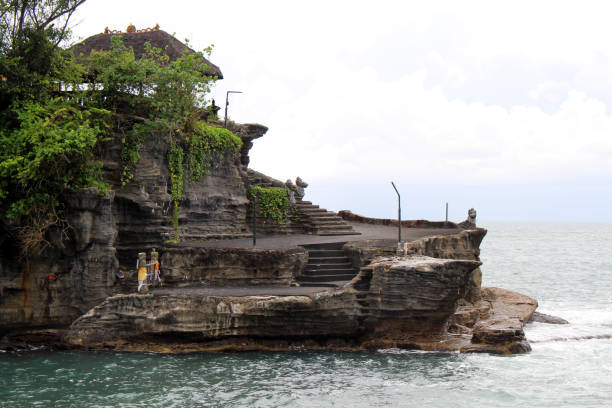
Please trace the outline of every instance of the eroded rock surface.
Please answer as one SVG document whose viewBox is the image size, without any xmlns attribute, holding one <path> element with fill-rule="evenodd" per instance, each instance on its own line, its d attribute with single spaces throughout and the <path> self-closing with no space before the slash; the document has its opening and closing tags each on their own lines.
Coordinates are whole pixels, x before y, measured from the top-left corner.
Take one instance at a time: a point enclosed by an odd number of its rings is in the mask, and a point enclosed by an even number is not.
<svg viewBox="0 0 612 408">
<path fill-rule="evenodd" d="M 178 288 L 176 293 L 158 296 L 153 294 L 116 295 L 106 300 L 73 323 L 67 337 L 69 344 L 87 347 L 114 347 L 121 349 L 122 345 L 156 337 L 158 343 L 164 343 L 165 339 L 177 335 L 196 343 L 203 349 L 223 338 L 235 338 L 234 346 L 244 339 L 293 339 L 301 346 L 324 339 L 335 339 L 352 348 L 374 348 L 383 343 L 411 341 L 409 339 L 443 334 L 473 270 L 479 266 L 480 262 L 465 260 L 447 260 L 418 256 L 408 258 L 383 258 L 362 269 L 355 279 L 340 289 L 313 293 L 307 296 L 257 296 L 229 297 L 185 295 Z"/>
<path fill-rule="evenodd" d="M 468 332 L 472 335 L 470 344 L 462 347 L 461 351 L 468 352 L 487 352 L 505 354 L 509 354 L 526 352 L 531 350 L 524 333 L 523 328 L 532 316 L 538 305 L 537 301 L 519 293 L 499 288 L 487 287 L 482 290 L 481 299 L 473 304 L 460 306 L 453 320 L 455 324 L 461 324 L 463 329 L 469 328 Z"/>
<path fill-rule="evenodd" d="M 121 146 L 116 137 L 104 146 L 103 170 L 106 179 L 112 188 L 108 194 L 102 196 L 92 189 L 82 190 L 65 197 L 65 213 L 71 225 L 70 240 L 62 243 L 52 232 L 48 238 L 52 246 L 23 263 L 18 259 L 19 251 L 14 233 L 4 219 L 0 221 L 0 333 L 11 328 L 52 325 L 66 325 L 109 296 L 134 289 L 126 287 L 126 282 L 135 282 L 135 263 L 138 252 L 162 248 L 165 241 L 173 236 L 171 197 L 168 192 L 167 144 L 157 135 L 148 135 L 140 152 L 140 159 L 135 167 L 133 181 L 121 187 Z M 231 122 L 231 128 L 244 142 L 238 157 L 225 156 L 216 161 L 208 173 L 198 182 L 187 185 L 179 216 L 183 240 L 199 240 L 247 236 L 246 216 L 248 201 L 246 188 L 248 153 L 254 139 L 262 136 L 268 128 L 255 124 L 242 125 Z M 117 119 L 128 128 L 130 119 Z M 121 270 L 125 275 L 125 281 L 117 278 Z"/>
</svg>

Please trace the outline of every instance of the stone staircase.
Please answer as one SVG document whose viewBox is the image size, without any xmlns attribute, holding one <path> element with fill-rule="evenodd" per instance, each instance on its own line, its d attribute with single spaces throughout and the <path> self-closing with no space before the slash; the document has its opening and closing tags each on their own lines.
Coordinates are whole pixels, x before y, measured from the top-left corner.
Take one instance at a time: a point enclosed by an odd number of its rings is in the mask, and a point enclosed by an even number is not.
<svg viewBox="0 0 612 408">
<path fill-rule="evenodd" d="M 348 223 L 335 213 L 319 207 L 318 205 L 314 205 L 308 201 L 297 200 L 295 204 L 299 221 L 310 234 L 325 236 L 344 235 L 361 235 L 356 231 Z"/>
<path fill-rule="evenodd" d="M 307 249 L 309 257 L 308 262 L 301 275 L 297 280 L 300 286 L 315 287 L 336 287 L 341 285 L 352 279 L 356 276 L 358 269 L 354 268 L 342 249 L 344 242 L 337 243 L 309 244 L 303 246 Z"/>
</svg>

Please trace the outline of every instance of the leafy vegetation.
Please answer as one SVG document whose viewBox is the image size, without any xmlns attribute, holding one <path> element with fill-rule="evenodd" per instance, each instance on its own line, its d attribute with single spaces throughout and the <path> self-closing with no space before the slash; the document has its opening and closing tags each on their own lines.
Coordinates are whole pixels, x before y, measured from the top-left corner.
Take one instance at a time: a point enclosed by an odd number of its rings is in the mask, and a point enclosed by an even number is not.
<svg viewBox="0 0 612 408">
<path fill-rule="evenodd" d="M 121 159 L 122 163 L 121 184 L 126 186 L 133 178 L 133 170 L 147 136 L 153 134 L 160 136 L 168 145 L 169 181 L 168 190 L 173 202 L 173 222 L 178 240 L 178 214 L 186 183 L 199 180 L 219 160 L 229 154 L 235 157 L 241 146 L 241 140 L 229 131 L 213 127 L 202 121 L 207 105 L 206 96 L 216 78 L 207 75 L 205 55 L 210 55 L 211 47 L 201 52 L 185 54 L 173 62 L 160 50 L 148 45 L 143 57 L 136 59 L 132 49 L 125 46 L 120 36 L 113 36 L 111 51 L 92 52 L 84 67 L 75 62 L 71 52 L 59 48 L 59 43 L 69 37 L 68 21 L 73 12 L 85 0 L 0 0 L 0 116 L 0 205 L 1 216 L 8 222 L 18 226 L 23 248 L 38 249 L 50 228 L 58 227 L 66 237 L 67 225 L 63 212 L 63 196 L 66 192 L 86 187 L 96 187 L 102 194 L 109 188 L 102 178 L 101 151 L 104 143 L 114 134 L 122 143 Z M 91 81 L 84 85 L 84 77 Z"/>
<path fill-rule="evenodd" d="M 285 188 L 267 188 L 259 186 L 255 186 L 250 189 L 249 196 L 252 208 L 255 206 L 255 202 L 257 202 L 258 211 L 262 217 L 271 219 L 275 225 L 283 225 L 289 222 L 289 218 L 292 210 L 292 207 L 289 201 L 287 191 Z"/>
<path fill-rule="evenodd" d="M 0 37 L 2 41 L 0 48 L 0 144 L 0 208 L 2 217 L 17 226 L 16 230 L 25 254 L 39 249 L 46 241 L 46 232 L 53 227 L 65 238 L 67 231 L 67 224 L 63 215 L 62 193 L 84 187 L 98 187 L 103 191 L 107 188 L 102 181 L 100 164 L 97 160 L 95 147 L 103 140 L 109 125 L 109 112 L 101 107 L 85 106 L 78 103 L 82 96 L 76 86 L 81 80 L 83 69 L 73 62 L 70 53 L 59 48 L 59 43 L 69 37 L 67 26 L 70 16 L 83 1 L 52 1 L 0 0 Z M 76 91 L 70 98 L 62 97 L 58 92 L 60 84 L 72 86 Z"/>
</svg>

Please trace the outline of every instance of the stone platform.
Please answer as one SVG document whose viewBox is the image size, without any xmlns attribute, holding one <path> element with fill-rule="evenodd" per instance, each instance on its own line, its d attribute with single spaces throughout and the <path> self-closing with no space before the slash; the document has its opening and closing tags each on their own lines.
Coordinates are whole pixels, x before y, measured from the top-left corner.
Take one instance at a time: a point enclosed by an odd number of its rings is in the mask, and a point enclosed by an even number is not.
<svg viewBox="0 0 612 408">
<path fill-rule="evenodd" d="M 391 242 L 397 242 L 398 236 L 398 228 L 393 226 L 375 225 L 353 222 L 346 222 L 356 231 L 362 235 L 346 235 L 324 236 L 305 234 L 280 235 L 262 236 L 257 237 L 256 248 L 275 249 L 296 247 L 301 245 L 310 244 L 356 241 L 379 240 L 388 240 Z M 407 242 L 426 237 L 450 235 L 459 233 L 462 230 L 458 228 L 402 228 L 402 240 Z M 180 246 L 200 247 L 253 248 L 253 243 L 252 237 L 247 238 L 220 240 L 211 240 L 196 242 L 183 242 L 175 245 Z"/>
</svg>

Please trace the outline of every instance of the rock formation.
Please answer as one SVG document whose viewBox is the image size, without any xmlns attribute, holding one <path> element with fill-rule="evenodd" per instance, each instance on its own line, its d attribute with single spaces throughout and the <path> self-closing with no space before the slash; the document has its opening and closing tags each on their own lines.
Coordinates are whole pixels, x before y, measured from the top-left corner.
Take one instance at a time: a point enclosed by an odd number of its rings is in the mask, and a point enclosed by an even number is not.
<svg viewBox="0 0 612 408">
<path fill-rule="evenodd" d="M 344 251 L 357 263 L 364 265 L 357 276 L 342 288 L 316 292 L 301 296 L 215 296 L 200 294 L 196 291 L 165 290 L 161 293 L 118 295 L 109 298 L 73 323 L 65 338 L 72 346 L 91 348 L 111 348 L 119 350 L 154 350 L 168 352 L 203 350 L 249 350 L 302 348 L 319 349 L 371 349 L 395 347 L 439 351 L 486 352 L 505 354 L 530 351 L 522 329 L 537 307 L 537 302 L 523 295 L 497 288 L 485 288 L 474 293 L 474 272 L 479 271 L 478 246 L 487 231 L 476 229 L 449 236 L 425 238 L 411 243 L 411 255 L 402 258 L 392 255 L 393 247 L 375 241 L 347 243 Z M 195 259 L 193 253 L 184 257 L 179 249 L 172 257 Z M 443 254 L 451 259 L 434 258 L 426 255 Z"/>
<path fill-rule="evenodd" d="M 453 313 L 472 270 L 480 264 L 476 261 L 446 260 L 417 256 L 409 259 L 384 258 L 362 270 L 354 280 L 339 290 L 318 292 L 307 296 L 256 296 L 230 297 L 185 295 L 179 290 L 170 295 L 140 294 L 118 295 L 109 298 L 73 323 L 67 337 L 71 344 L 93 347 L 151 336 L 179 335 L 202 343 L 202 349 L 206 349 L 206 341 L 228 337 L 282 339 L 289 337 L 298 340 L 322 338 L 339 339 L 356 347 L 367 347 L 367 342 L 383 338 L 404 339 L 410 336 L 423 336 L 444 331 L 446 322 Z"/>
<path fill-rule="evenodd" d="M 145 141 L 140 153 L 140 158 L 134 169 L 134 178 L 128 185 L 121 187 L 121 146 L 117 138 L 108 142 L 104 149 L 104 175 L 113 188 L 103 197 L 94 189 L 80 190 L 65 197 L 67 218 L 72 228 L 70 240 L 63 243 L 51 236 L 48 240 L 53 244 L 39 255 L 22 262 L 18 259 L 19 249 L 8 224 L 0 221 L 0 333 L 8 328 L 51 325 L 66 325 L 111 295 L 133 290 L 125 284 L 136 282 L 135 267 L 138 252 L 162 247 L 173 234 L 168 186 L 167 145 L 152 134 Z M 180 209 L 179 219 L 182 237 L 186 240 L 239 237 L 249 235 L 246 220 L 248 201 L 246 188 L 247 178 L 248 153 L 254 139 L 262 136 L 268 128 L 255 124 L 242 125 L 229 122 L 229 128 L 244 141 L 238 158 L 226 157 L 215 163 L 207 174 L 198 182 L 187 186 Z M 125 271 L 125 280 L 117 279 L 118 271 Z"/>
</svg>

